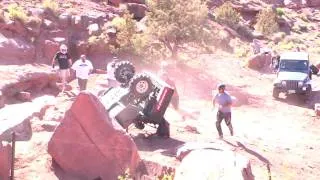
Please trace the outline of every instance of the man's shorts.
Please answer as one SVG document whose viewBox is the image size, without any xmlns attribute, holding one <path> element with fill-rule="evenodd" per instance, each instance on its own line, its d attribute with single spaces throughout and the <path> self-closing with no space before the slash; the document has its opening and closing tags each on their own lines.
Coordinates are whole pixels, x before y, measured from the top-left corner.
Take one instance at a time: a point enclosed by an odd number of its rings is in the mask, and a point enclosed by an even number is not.
<svg viewBox="0 0 320 180">
<path fill-rule="evenodd" d="M 70 73 L 69 69 L 60 69 L 59 74 L 62 82 L 65 83 L 66 83 L 68 77 L 70 77 Z"/>
</svg>

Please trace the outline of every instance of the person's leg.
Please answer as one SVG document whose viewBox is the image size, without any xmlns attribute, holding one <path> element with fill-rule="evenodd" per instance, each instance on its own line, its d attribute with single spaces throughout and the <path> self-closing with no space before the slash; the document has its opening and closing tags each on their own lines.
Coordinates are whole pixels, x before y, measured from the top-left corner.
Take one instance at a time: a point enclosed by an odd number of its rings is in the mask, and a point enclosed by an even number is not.
<svg viewBox="0 0 320 180">
<path fill-rule="evenodd" d="M 81 79 L 80 78 L 76 78 L 78 79 L 78 84 L 80 92 L 81 91 L 82 85 Z"/>
<path fill-rule="evenodd" d="M 225 116 L 224 114 L 226 124 L 229 129 L 231 136 L 233 136 L 233 127 L 231 121 L 231 112 L 227 113 L 225 113 Z"/>
<path fill-rule="evenodd" d="M 64 92 L 65 88 L 66 80 L 66 75 L 67 71 L 65 69 L 61 69 L 60 72 L 62 86 L 62 90 L 60 91 Z"/>
<path fill-rule="evenodd" d="M 85 80 L 80 78 L 79 79 L 80 85 L 79 83 L 80 91 L 86 90 L 85 89 Z"/>
<path fill-rule="evenodd" d="M 223 138 L 223 133 L 221 127 L 221 123 L 223 119 L 223 113 L 219 111 L 218 110 L 217 115 L 216 119 L 217 117 L 216 126 L 217 130 L 220 138 Z"/>
<path fill-rule="evenodd" d="M 87 85 L 88 79 L 83 79 L 83 87 L 85 91 L 87 87 Z"/>
</svg>

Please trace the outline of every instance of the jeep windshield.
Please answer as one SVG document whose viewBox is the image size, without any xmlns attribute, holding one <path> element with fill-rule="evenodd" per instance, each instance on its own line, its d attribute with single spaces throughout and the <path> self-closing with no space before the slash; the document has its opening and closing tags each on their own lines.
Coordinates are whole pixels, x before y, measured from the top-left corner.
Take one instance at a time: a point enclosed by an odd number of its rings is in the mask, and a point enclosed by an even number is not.
<svg viewBox="0 0 320 180">
<path fill-rule="evenodd" d="M 281 60 L 280 65 L 280 69 L 278 70 L 283 71 L 296 72 L 300 72 L 307 73 L 308 71 L 308 64 L 309 64 L 307 60 Z"/>
</svg>

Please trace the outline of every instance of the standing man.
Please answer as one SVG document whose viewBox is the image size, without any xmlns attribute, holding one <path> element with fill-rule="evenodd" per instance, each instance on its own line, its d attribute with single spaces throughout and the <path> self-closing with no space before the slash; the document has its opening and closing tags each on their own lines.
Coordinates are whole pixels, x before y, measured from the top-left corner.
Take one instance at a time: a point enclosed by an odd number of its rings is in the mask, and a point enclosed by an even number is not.
<svg viewBox="0 0 320 180">
<path fill-rule="evenodd" d="M 118 58 L 117 57 L 113 57 L 112 61 L 107 64 L 107 79 L 108 83 L 107 81 L 109 87 L 113 86 L 117 84 L 117 82 L 115 78 L 115 69 L 116 63 L 118 60 Z"/>
<path fill-rule="evenodd" d="M 55 66 L 55 62 L 58 61 L 59 69 L 59 73 L 62 83 L 62 93 L 63 91 L 64 93 L 65 87 L 70 76 L 70 72 L 69 69 L 72 64 L 72 61 L 70 56 L 68 52 L 66 51 L 68 50 L 66 45 L 64 44 L 63 43 L 60 47 L 60 51 L 58 51 L 55 55 L 52 60 L 52 66 L 53 70 Z"/>
<path fill-rule="evenodd" d="M 93 66 L 91 62 L 88 60 L 87 59 L 85 55 L 81 55 L 80 59 L 75 62 L 72 66 L 71 68 L 76 72 L 76 76 L 78 80 L 78 84 L 80 89 L 80 91 L 86 90 L 88 78 L 89 78 L 89 74 L 91 74 L 93 70 Z"/>
<path fill-rule="evenodd" d="M 226 86 L 223 84 L 219 84 L 218 87 L 218 91 L 217 95 L 214 96 L 213 101 L 213 106 L 215 107 L 216 102 L 219 105 L 216 118 L 217 118 L 216 125 L 217 130 L 219 134 L 219 138 L 222 139 L 223 137 L 223 133 L 221 128 L 221 124 L 222 120 L 224 120 L 230 131 L 231 136 L 233 136 L 233 128 L 231 122 L 231 110 L 232 100 L 231 96 L 227 93 L 225 91 Z"/>
</svg>

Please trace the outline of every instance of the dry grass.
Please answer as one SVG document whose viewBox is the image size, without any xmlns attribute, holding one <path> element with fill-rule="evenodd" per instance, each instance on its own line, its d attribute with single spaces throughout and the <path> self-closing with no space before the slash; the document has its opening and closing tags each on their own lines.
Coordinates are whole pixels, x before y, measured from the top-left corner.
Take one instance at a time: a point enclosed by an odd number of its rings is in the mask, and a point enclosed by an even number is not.
<svg viewBox="0 0 320 180">
<path fill-rule="evenodd" d="M 58 15 L 59 7 L 59 5 L 56 1 L 52 0 L 44 0 L 42 3 L 42 7 L 46 9 L 51 11 L 53 14 Z"/>
</svg>

